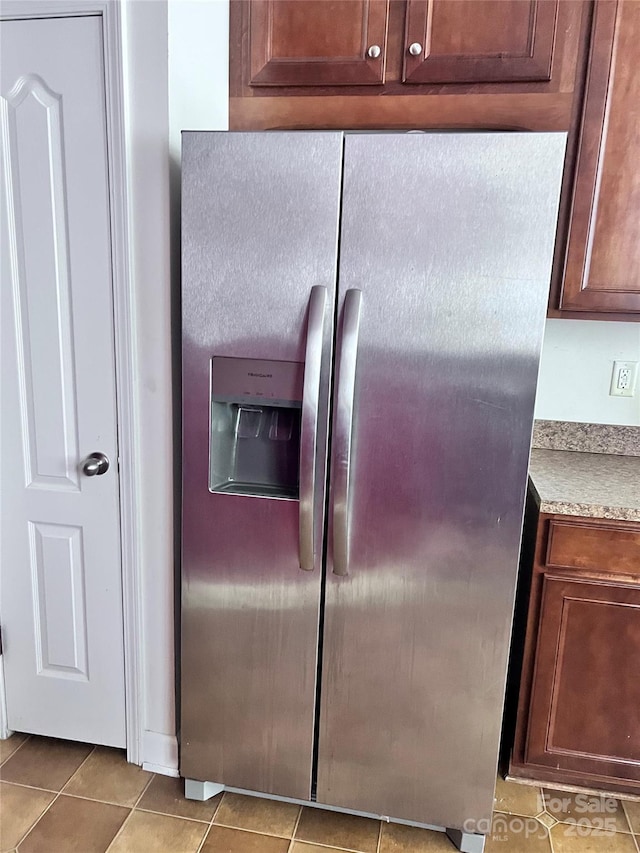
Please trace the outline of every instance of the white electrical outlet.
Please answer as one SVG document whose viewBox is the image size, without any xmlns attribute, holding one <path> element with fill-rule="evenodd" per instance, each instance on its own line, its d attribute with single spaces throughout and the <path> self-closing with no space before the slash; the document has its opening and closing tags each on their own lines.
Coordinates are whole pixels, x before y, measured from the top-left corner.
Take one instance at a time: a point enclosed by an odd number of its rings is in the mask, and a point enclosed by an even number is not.
<svg viewBox="0 0 640 853">
<path fill-rule="evenodd" d="M 610 396 L 617 396 L 630 397 L 634 396 L 636 384 L 637 374 L 638 362 L 622 361 L 615 361 L 614 363 L 610 391 Z"/>
</svg>

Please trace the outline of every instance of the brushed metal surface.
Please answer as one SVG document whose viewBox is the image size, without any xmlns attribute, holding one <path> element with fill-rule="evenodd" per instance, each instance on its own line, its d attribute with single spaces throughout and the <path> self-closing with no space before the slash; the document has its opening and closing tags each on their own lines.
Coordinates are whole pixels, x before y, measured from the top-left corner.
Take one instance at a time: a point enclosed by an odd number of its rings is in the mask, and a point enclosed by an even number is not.
<svg viewBox="0 0 640 853">
<path fill-rule="evenodd" d="M 345 294 L 339 362 L 337 372 L 335 398 L 335 426 L 332 442 L 332 469 L 335 478 L 332 503 L 333 513 L 333 573 L 344 576 L 348 574 L 349 556 L 349 522 L 351 477 L 350 476 L 355 382 L 362 294 L 359 289 L 351 289 Z"/>
<path fill-rule="evenodd" d="M 183 134 L 183 300 L 183 543 L 182 566 L 181 775 L 196 780 L 214 780 L 226 785 L 303 798 L 310 797 L 320 586 L 320 555 L 316 554 L 316 572 L 300 572 L 298 554 L 298 502 L 208 492 L 209 366 L 212 355 L 304 361 L 309 292 L 316 285 L 327 287 L 317 437 L 315 536 L 322 540 L 331 346 L 335 288 L 342 137 L 341 133 L 251 134 L 190 132 Z"/>
<path fill-rule="evenodd" d="M 311 289 L 308 314 L 300 443 L 299 504 L 299 552 L 300 568 L 309 571 L 313 570 L 315 562 L 315 464 L 317 448 L 316 443 L 320 394 L 320 380 L 322 361 L 322 349 L 327 297 L 326 287 L 316 286 Z"/>
<path fill-rule="evenodd" d="M 536 382 L 551 265 L 565 142 L 564 134 L 506 134 L 346 135 L 338 301 L 350 287 L 363 289 L 363 305 L 358 352 L 351 472 L 350 568 L 346 578 L 334 575 L 328 554 L 317 796 L 319 802 L 470 831 L 491 815 Z"/>
<path fill-rule="evenodd" d="M 87 477 L 96 476 L 100 476 L 105 474 L 109 470 L 110 464 L 109 458 L 103 452 L 93 452 L 86 457 L 81 466 L 82 471 Z"/>
</svg>

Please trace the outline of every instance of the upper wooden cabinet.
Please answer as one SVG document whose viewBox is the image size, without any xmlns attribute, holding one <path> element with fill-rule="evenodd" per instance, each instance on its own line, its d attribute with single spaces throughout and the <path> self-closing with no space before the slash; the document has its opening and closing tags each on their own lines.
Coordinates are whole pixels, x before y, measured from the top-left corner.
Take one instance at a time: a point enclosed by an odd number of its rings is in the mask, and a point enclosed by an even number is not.
<svg viewBox="0 0 640 853">
<path fill-rule="evenodd" d="M 408 84 L 549 81 L 551 73 L 558 0 L 406 0 L 402 50 L 402 81 Z M 343 86 L 384 84 L 388 48 L 389 0 L 252 0 L 248 8 L 251 63 L 250 86 Z"/>
<path fill-rule="evenodd" d="M 384 77 L 388 22 L 388 3 L 383 0 L 261 0 L 252 0 L 248 7 L 251 63 L 250 86 L 313 86 L 378 85 L 384 82 Z"/>
<path fill-rule="evenodd" d="M 406 34 L 404 46 L 403 81 L 407 83 L 466 83 L 540 81 L 550 81 L 558 0 L 408 0 L 406 7 Z"/>
<path fill-rule="evenodd" d="M 591 38 L 590 56 L 577 161 L 562 292 L 559 307 L 564 310 L 590 312 L 640 312 L 640 135 L 640 65 L 638 47 L 640 40 L 640 3 L 635 0 L 597 0 Z"/>
<path fill-rule="evenodd" d="M 590 0 L 230 0 L 230 129 L 309 128 L 422 128 L 441 127 L 570 130 L 577 82 L 581 84 L 580 64 L 591 15 Z"/>
</svg>

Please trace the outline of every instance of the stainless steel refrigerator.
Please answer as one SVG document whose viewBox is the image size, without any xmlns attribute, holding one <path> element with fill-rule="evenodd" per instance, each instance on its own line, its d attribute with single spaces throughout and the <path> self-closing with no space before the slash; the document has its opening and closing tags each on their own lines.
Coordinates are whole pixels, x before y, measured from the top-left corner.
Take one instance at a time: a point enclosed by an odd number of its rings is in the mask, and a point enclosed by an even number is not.
<svg viewBox="0 0 640 853">
<path fill-rule="evenodd" d="M 552 261 L 565 134 L 497 133 L 185 132 L 183 136 L 182 215 L 183 411 L 182 635 L 180 767 L 191 797 L 218 789 L 203 782 L 448 828 L 462 848 L 479 849 L 492 809 L 537 374 Z"/>
</svg>

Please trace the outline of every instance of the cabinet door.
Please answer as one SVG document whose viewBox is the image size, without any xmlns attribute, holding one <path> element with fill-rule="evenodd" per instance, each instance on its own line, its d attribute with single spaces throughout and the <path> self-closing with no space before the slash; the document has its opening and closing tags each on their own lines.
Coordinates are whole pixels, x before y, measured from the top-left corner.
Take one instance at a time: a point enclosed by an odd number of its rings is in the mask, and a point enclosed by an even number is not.
<svg viewBox="0 0 640 853">
<path fill-rule="evenodd" d="M 251 86 L 320 86 L 381 84 L 384 80 L 385 56 L 389 0 L 258 0 L 252 0 L 249 7 Z"/>
<path fill-rule="evenodd" d="M 640 171 L 637 166 L 640 155 L 640 64 L 638 60 L 638 41 L 640 37 L 640 3 L 633 0 L 601 0 L 596 5 L 580 147 L 578 157 L 563 290 L 559 308 L 570 310 L 640 312 Z"/>
<path fill-rule="evenodd" d="M 408 0 L 403 79 L 407 83 L 463 83 L 541 81 L 550 80 L 558 0 Z"/>
<path fill-rule="evenodd" d="M 640 587 L 608 584 L 548 576 L 544 580 L 543 595 L 530 714 L 526 761 L 532 764 L 623 779 L 640 780 Z"/>
</svg>

